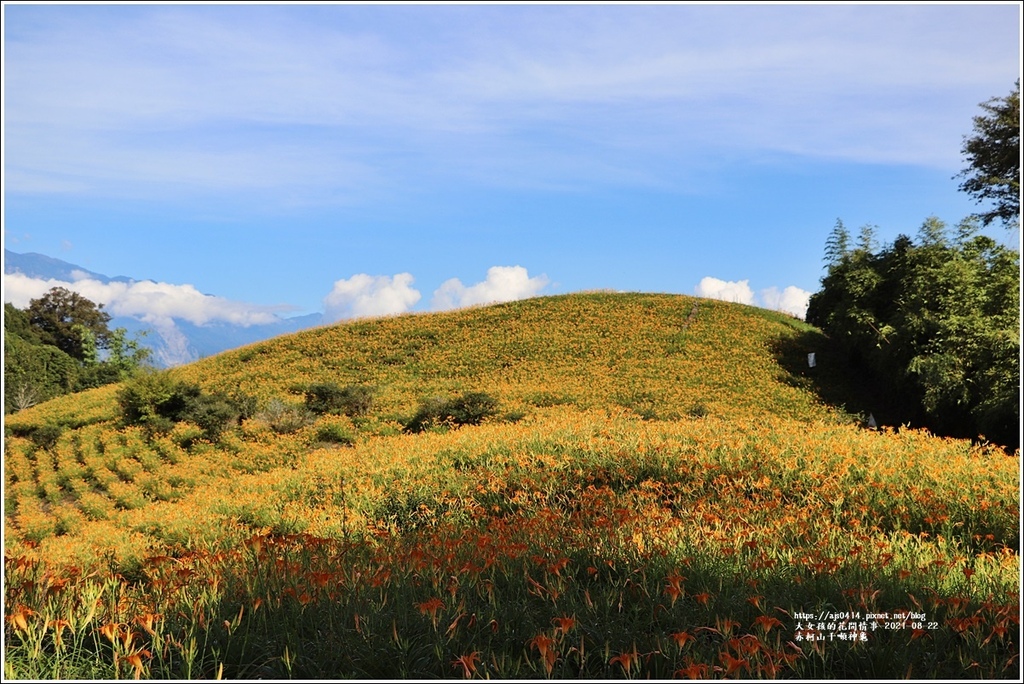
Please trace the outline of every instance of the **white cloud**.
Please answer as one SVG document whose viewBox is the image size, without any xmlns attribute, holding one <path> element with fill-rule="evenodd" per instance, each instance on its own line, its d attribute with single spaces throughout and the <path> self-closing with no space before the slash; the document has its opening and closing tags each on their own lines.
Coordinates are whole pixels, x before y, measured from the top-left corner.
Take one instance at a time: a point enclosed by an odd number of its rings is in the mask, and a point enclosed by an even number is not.
<svg viewBox="0 0 1024 684">
<path fill-rule="evenodd" d="M 754 305 L 754 294 L 749 285 L 749 280 L 735 281 L 724 281 L 710 276 L 702 278 L 695 290 L 697 296 L 750 305 Z"/>
<path fill-rule="evenodd" d="M 324 299 L 325 319 L 334 321 L 346 318 L 399 314 L 407 311 L 421 299 L 421 292 L 411 287 L 414 277 L 408 273 L 401 273 L 393 276 L 372 276 L 365 274 L 356 274 L 349 278 L 336 281 L 331 291 Z"/>
<path fill-rule="evenodd" d="M 433 308 L 437 310 L 449 309 L 481 304 L 511 301 L 536 296 L 549 282 L 545 275 L 530 277 L 526 268 L 519 266 L 494 266 L 488 269 L 486 279 L 474 285 L 467 287 L 457 278 L 448 279 L 433 293 Z"/>
<path fill-rule="evenodd" d="M 695 289 L 696 296 L 757 306 L 773 310 L 786 312 L 801 318 L 805 317 L 811 293 L 795 286 L 788 286 L 781 291 L 775 286 L 763 289 L 756 295 L 749 285 L 749 280 L 733 281 L 725 281 L 712 277 L 703 277 Z"/>
<path fill-rule="evenodd" d="M 224 322 L 244 326 L 271 323 L 278 319 L 276 312 L 287 308 L 259 306 L 204 294 L 191 285 L 179 285 L 149 281 L 117 282 L 105 283 L 87 278 L 69 282 L 52 279 L 32 278 L 20 273 L 3 274 L 4 300 L 20 308 L 26 307 L 30 300 L 39 298 L 55 287 L 62 287 L 75 292 L 98 304 L 104 304 L 104 310 L 114 316 L 132 316 L 152 324 L 168 324 L 171 318 L 182 319 L 201 326 L 211 322 Z"/>
<path fill-rule="evenodd" d="M 789 286 L 780 291 L 774 286 L 760 291 L 759 298 L 765 308 L 790 313 L 801 319 L 805 318 L 811 293 L 795 286 Z"/>
</svg>

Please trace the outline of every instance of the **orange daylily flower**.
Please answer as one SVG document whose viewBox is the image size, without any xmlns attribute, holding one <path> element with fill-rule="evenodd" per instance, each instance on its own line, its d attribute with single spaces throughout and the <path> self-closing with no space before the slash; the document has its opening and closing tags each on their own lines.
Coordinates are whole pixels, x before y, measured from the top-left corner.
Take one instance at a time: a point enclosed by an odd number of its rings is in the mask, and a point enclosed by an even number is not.
<svg viewBox="0 0 1024 684">
<path fill-rule="evenodd" d="M 554 644 L 554 640 L 549 636 L 543 633 L 536 636 L 528 642 L 529 647 L 537 649 L 541 657 L 547 674 L 550 675 L 557 656 L 557 652 L 551 648 Z"/>
<path fill-rule="evenodd" d="M 731 675 L 742 668 L 745 668 L 749 666 L 749 661 L 746 659 L 739 659 L 726 652 L 719 653 L 719 660 L 725 665 L 726 676 Z"/>
<path fill-rule="evenodd" d="M 134 669 L 134 678 L 139 680 L 144 668 L 142 657 L 151 658 L 151 653 L 147 650 L 140 650 L 123 657 Z"/>
<path fill-rule="evenodd" d="M 684 648 L 687 643 L 696 639 L 694 635 L 686 631 L 674 632 L 670 635 L 677 644 L 680 649 Z"/>
<path fill-rule="evenodd" d="M 437 597 L 434 597 L 426 601 L 416 604 L 422 614 L 427 615 L 436 623 L 437 615 L 438 611 L 444 607 L 444 601 Z"/>
<path fill-rule="evenodd" d="M 574 628 L 576 624 L 576 620 L 575 617 L 555 617 L 551 619 L 555 623 L 556 631 L 564 635 Z"/>
<path fill-rule="evenodd" d="M 761 615 L 754 619 L 754 625 L 762 627 L 766 632 L 770 631 L 772 627 L 777 627 L 782 628 L 783 624 L 781 621 L 773 617 L 765 615 Z"/>
<path fill-rule="evenodd" d="M 452 664 L 453 668 L 462 667 L 463 669 L 463 677 L 468 679 L 472 677 L 476 670 L 477 663 L 479 659 L 480 652 L 474 651 L 472 653 L 460 656 L 454 660 Z"/>
<path fill-rule="evenodd" d="M 617 663 L 621 665 L 625 673 L 629 673 L 634 663 L 638 662 L 639 656 L 635 644 L 632 651 L 625 652 L 611 658 L 609 664 L 613 665 Z"/>
<path fill-rule="evenodd" d="M 156 634 L 153 628 L 154 623 L 162 617 L 158 614 L 146 613 L 135 620 L 149 635 L 155 636 Z"/>
<path fill-rule="evenodd" d="M 685 676 L 691 679 L 706 679 L 708 675 L 708 665 L 700 663 L 692 663 L 685 668 L 680 669 L 675 672 L 675 676 Z"/>
<path fill-rule="evenodd" d="M 693 599 L 706 606 L 710 598 L 712 597 L 710 593 L 706 592 L 700 592 L 702 593 L 692 595 Z"/>
<path fill-rule="evenodd" d="M 100 633 L 106 638 L 113 643 L 116 641 L 119 631 L 119 623 L 107 623 L 99 628 Z"/>
<path fill-rule="evenodd" d="M 24 605 L 19 605 L 11 615 L 7 616 L 7 621 L 16 629 L 23 631 L 27 630 L 28 626 L 27 618 L 37 613 Z"/>
<path fill-rule="evenodd" d="M 64 629 L 70 627 L 69 621 L 62 619 L 57 619 L 49 622 L 48 626 L 54 630 L 54 638 L 55 642 L 59 647 L 62 643 L 62 634 Z"/>
</svg>

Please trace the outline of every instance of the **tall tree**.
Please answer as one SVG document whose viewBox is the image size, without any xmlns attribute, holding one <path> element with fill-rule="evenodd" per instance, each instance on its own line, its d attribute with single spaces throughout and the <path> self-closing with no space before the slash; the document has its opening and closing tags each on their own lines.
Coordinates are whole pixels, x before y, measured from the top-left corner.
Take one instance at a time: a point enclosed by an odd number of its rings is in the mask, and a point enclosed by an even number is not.
<svg viewBox="0 0 1024 684">
<path fill-rule="evenodd" d="M 991 201 L 996 204 L 992 209 L 977 215 L 985 226 L 998 219 L 1008 228 L 1019 226 L 1020 199 L 1020 84 L 1019 78 L 1012 93 L 1003 98 L 994 98 L 980 105 L 987 113 L 974 117 L 974 135 L 964 137 L 962 152 L 969 166 L 956 176 L 966 178 L 959 188 L 974 197 L 977 202 Z"/>
<path fill-rule="evenodd" d="M 92 344 L 104 349 L 109 341 L 110 332 L 108 328 L 109 314 L 102 311 L 102 304 L 98 305 L 77 293 L 61 287 L 55 287 L 41 298 L 30 301 L 27 312 L 30 323 L 43 343 L 52 345 L 79 361 L 86 361 Z"/>
<path fill-rule="evenodd" d="M 922 424 L 939 433 L 965 437 L 981 436 L 1012 448 L 1019 443 L 1020 342 L 1019 337 L 1019 253 L 977 233 L 977 220 L 963 221 L 952 237 L 944 222 L 931 217 L 920 227 L 917 243 L 903 235 L 875 252 L 867 240 L 854 249 L 839 250 L 845 230 L 839 225 L 827 243 L 828 272 L 822 281 L 822 290 L 811 297 L 806 320 L 826 331 L 865 382 L 869 382 L 899 413 L 892 422 Z"/>
</svg>

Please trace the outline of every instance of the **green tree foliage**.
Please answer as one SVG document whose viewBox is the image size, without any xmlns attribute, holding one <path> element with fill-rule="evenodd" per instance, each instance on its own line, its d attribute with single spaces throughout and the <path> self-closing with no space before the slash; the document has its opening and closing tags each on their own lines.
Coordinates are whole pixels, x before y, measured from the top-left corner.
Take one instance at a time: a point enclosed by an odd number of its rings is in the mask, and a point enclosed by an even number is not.
<svg viewBox="0 0 1024 684">
<path fill-rule="evenodd" d="M 142 347 L 137 339 L 129 340 L 125 328 L 110 330 L 107 326 L 110 317 L 97 305 L 82 296 L 62 288 L 55 288 L 41 298 L 32 301 L 24 312 L 7 303 L 4 308 L 4 412 L 10 413 L 62 394 L 125 380 L 147 364 L 151 351 Z"/>
<path fill-rule="evenodd" d="M 978 203 L 989 200 L 995 203 L 994 208 L 977 216 L 986 225 L 997 219 L 1007 227 L 1019 226 L 1020 202 L 1020 115 L 1019 91 L 1020 83 L 1019 78 L 1012 92 L 1004 98 L 994 98 L 980 105 L 986 114 L 974 117 L 974 135 L 964 138 L 962 152 L 969 166 L 956 176 L 966 178 L 959 188 L 974 197 Z"/>
<path fill-rule="evenodd" d="M 96 387 L 125 380 L 131 377 L 141 368 L 147 366 L 152 350 L 141 346 L 139 339 L 127 339 L 127 331 L 123 328 L 117 328 L 109 332 L 105 353 L 101 361 L 99 353 L 91 353 L 83 365 L 77 386 L 78 390 Z M 86 331 L 83 335 L 89 335 Z"/>
<path fill-rule="evenodd" d="M 6 413 L 26 408 L 56 396 L 72 391 L 76 385 L 78 377 L 78 365 L 74 359 L 55 347 L 41 344 L 31 337 L 26 338 L 7 329 L 4 339 L 4 407 Z"/>
<path fill-rule="evenodd" d="M 839 222 L 826 244 L 827 275 L 822 279 L 822 290 L 811 297 L 806 319 L 836 341 L 850 365 L 903 407 L 902 420 L 921 421 L 938 433 L 985 438 L 1013 447 L 1019 443 L 1019 253 L 979 234 L 975 218 L 960 223 L 953 236 L 942 221 L 929 217 L 922 226 L 915 242 L 902 234 L 892 243 L 874 252 L 864 238 L 852 249 L 846 228 Z"/>
<path fill-rule="evenodd" d="M 79 294 L 57 286 L 40 298 L 29 301 L 27 312 L 29 321 L 42 342 L 56 347 L 79 361 L 87 362 L 90 351 L 96 347 L 105 348 L 109 338 L 110 332 L 107 326 L 110 319 L 110 315 L 102 311 L 102 305 L 98 305 Z"/>
</svg>

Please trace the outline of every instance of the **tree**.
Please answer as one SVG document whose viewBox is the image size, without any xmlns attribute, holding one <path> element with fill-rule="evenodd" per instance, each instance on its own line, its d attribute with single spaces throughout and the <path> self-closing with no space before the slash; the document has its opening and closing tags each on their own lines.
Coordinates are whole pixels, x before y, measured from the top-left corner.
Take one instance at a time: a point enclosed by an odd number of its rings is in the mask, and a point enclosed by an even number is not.
<svg viewBox="0 0 1024 684">
<path fill-rule="evenodd" d="M 974 135 L 970 137 L 965 136 L 962 151 L 969 166 L 956 176 L 966 178 L 959 188 L 974 197 L 977 203 L 993 200 L 995 208 L 977 215 L 985 226 L 998 219 L 1008 228 L 1019 226 L 1020 202 L 1020 83 L 1018 79 L 1012 92 L 1004 98 L 993 98 L 980 105 L 987 114 L 974 116 Z"/>
<path fill-rule="evenodd" d="M 867 240 L 854 249 L 839 247 L 848 237 L 840 223 L 827 243 L 828 272 L 822 281 L 822 290 L 811 297 L 806 320 L 828 334 L 854 371 L 897 411 L 888 422 L 924 425 L 938 433 L 971 438 L 980 436 L 1013 448 L 1019 441 L 1020 342 L 1019 337 L 1019 253 L 977 233 L 979 227 L 975 218 L 961 222 L 952 238 L 944 222 L 929 217 L 919 229 L 917 243 L 904 235 L 875 252 Z"/>
<path fill-rule="evenodd" d="M 62 288 L 55 288 L 41 298 L 31 301 L 28 309 L 22 311 L 9 304 L 4 306 L 4 409 L 6 414 L 69 392 L 82 390 L 128 379 L 147 364 L 151 350 L 141 346 L 138 339 L 127 340 L 127 332 L 123 327 L 110 331 L 106 324 L 111 318 L 97 305 L 82 296 Z"/>
<path fill-rule="evenodd" d="M 68 355 L 51 345 L 43 345 L 32 339 L 26 339 L 8 330 L 4 338 L 4 412 L 8 413 L 74 390 L 78 378 L 78 363 Z"/>
<path fill-rule="evenodd" d="M 138 338 L 131 340 L 127 339 L 127 330 L 121 326 L 109 332 L 105 352 L 102 356 L 96 350 L 91 331 L 85 330 L 80 327 L 79 331 L 86 342 L 86 352 L 76 389 L 81 390 L 121 381 L 128 379 L 140 370 L 147 367 L 152 351 L 148 348 L 142 347 Z M 145 336 L 145 330 L 138 335 Z"/>
<path fill-rule="evenodd" d="M 81 362 L 86 362 L 92 346 L 105 349 L 110 337 L 110 332 L 107 325 L 110 320 L 110 315 L 102 311 L 102 304 L 98 305 L 79 294 L 57 286 L 41 298 L 30 301 L 27 312 L 30 323 L 43 343 L 52 345 Z"/>
</svg>

